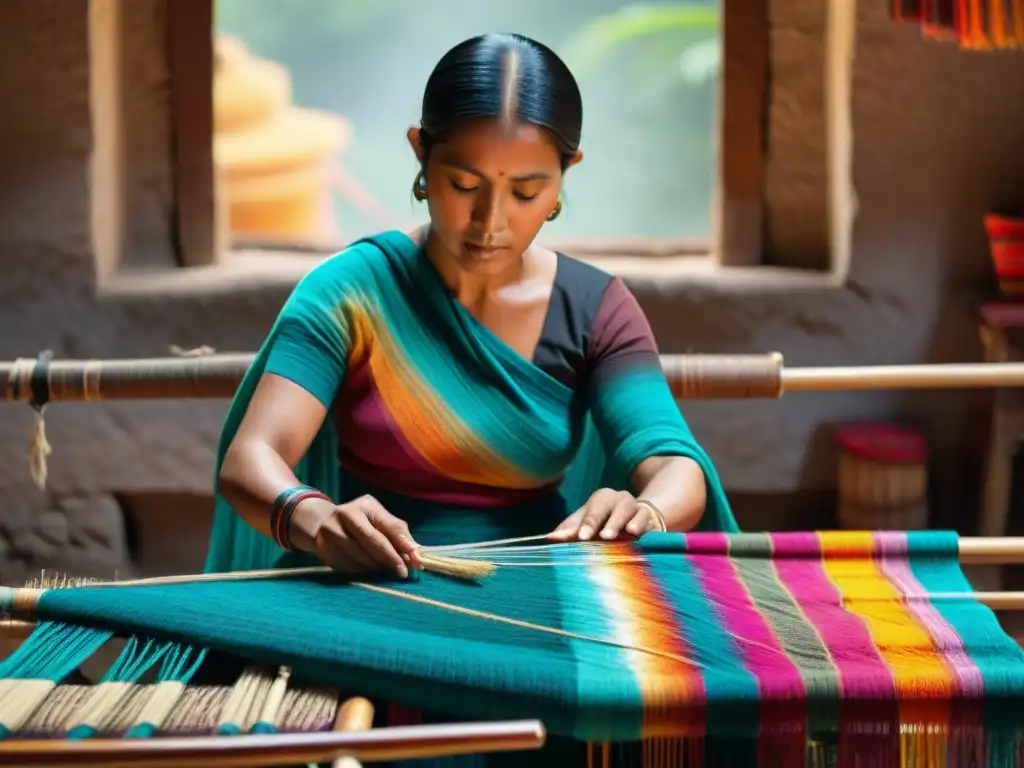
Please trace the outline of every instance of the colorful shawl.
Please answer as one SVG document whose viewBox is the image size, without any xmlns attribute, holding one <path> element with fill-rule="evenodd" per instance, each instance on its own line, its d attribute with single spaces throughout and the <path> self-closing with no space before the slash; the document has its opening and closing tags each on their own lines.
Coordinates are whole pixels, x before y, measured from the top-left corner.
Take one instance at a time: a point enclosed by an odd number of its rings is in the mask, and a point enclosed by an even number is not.
<svg viewBox="0 0 1024 768">
<path fill-rule="evenodd" d="M 573 392 L 514 351 L 476 320 L 449 292 L 419 248 L 406 234 L 394 231 L 361 241 L 315 268 L 301 283 L 282 312 L 242 382 L 228 412 L 218 451 L 216 475 L 258 382 L 270 363 L 274 372 L 299 380 L 326 404 L 333 403 L 339 375 L 310 370 L 309 351 L 293 341 L 295 326 L 317 339 L 321 356 L 338 360 L 338 368 L 350 367 L 371 343 L 380 356 L 372 367 L 378 388 L 387 391 L 393 416 L 415 448 L 434 441 L 456 440 L 473 447 L 473 455 L 482 457 L 476 466 L 445 468 L 450 473 L 522 487 L 561 481 L 562 515 L 579 508 L 598 487 L 628 488 L 630 470 L 651 455 L 685 455 L 699 463 L 706 477 L 707 503 L 700 530 L 738 531 L 714 464 L 690 432 L 659 368 L 623 366 L 594 396 L 592 410 L 583 416 L 581 427 L 566 416 L 573 407 Z M 558 522 L 529 504 L 498 512 L 441 508 L 387 495 L 396 515 L 418 518 L 410 523 L 422 544 L 459 543 L 508 535 L 508 521 L 516 532 L 543 533 Z M 276 544 L 241 520 L 218 492 L 206 571 L 242 570 L 274 566 L 285 554 Z M 341 502 L 367 489 L 339 471 L 339 434 L 329 417 L 295 471 L 300 481 Z M 417 533 L 416 522 L 430 533 Z"/>
</svg>

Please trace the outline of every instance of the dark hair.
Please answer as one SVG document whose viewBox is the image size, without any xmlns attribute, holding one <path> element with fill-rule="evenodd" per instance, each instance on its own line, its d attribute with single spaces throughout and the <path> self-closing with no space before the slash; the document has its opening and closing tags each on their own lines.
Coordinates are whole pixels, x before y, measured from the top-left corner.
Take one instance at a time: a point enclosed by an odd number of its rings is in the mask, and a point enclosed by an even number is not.
<svg viewBox="0 0 1024 768">
<path fill-rule="evenodd" d="M 461 121 L 474 118 L 515 117 L 529 121 L 545 129 L 552 138 L 562 158 L 563 170 L 579 147 L 582 123 L 582 99 L 575 79 L 565 63 L 549 48 L 527 37 L 515 34 L 486 34 L 469 39 L 450 49 L 436 65 L 427 82 L 422 103 L 421 138 L 425 165 L 432 144 L 443 139 Z"/>
</svg>

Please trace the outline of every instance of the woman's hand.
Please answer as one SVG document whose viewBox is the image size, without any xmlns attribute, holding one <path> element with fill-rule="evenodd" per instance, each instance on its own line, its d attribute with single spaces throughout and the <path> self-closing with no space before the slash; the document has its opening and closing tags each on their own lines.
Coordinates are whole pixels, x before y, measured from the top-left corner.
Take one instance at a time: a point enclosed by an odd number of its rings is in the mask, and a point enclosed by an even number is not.
<svg viewBox="0 0 1024 768">
<path fill-rule="evenodd" d="M 639 503 L 634 496 L 626 492 L 620 492 L 607 488 L 596 490 L 584 506 L 564 520 L 548 537 L 552 541 L 561 542 L 592 539 L 595 534 L 606 540 L 616 539 L 623 531 L 629 535 L 637 537 L 648 531 L 661 531 L 662 527 L 658 514 L 646 504 Z"/>
<path fill-rule="evenodd" d="M 419 568 L 418 545 L 411 535 L 407 524 L 387 511 L 375 498 L 367 495 L 341 505 L 335 505 L 326 500 L 313 498 L 302 501 L 295 509 L 290 520 L 291 541 L 296 548 L 317 556 L 321 561 L 339 571 L 353 573 L 372 571 L 384 568 L 392 570 L 401 578 L 408 578 L 408 567 Z"/>
</svg>

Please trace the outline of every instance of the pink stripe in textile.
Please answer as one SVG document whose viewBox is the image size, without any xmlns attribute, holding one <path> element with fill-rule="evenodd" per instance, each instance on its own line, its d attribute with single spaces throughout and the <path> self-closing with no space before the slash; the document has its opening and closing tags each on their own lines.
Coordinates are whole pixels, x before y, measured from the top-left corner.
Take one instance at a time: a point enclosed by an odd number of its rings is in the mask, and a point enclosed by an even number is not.
<svg viewBox="0 0 1024 768">
<path fill-rule="evenodd" d="M 926 627 L 946 664 L 952 673 L 958 694 L 972 697 L 980 697 L 984 690 L 983 676 L 974 662 L 970 659 L 957 632 L 928 599 L 928 592 L 914 575 L 907 556 L 909 551 L 907 535 L 901 531 L 881 531 L 875 533 L 875 550 L 878 554 L 878 567 L 894 587 L 907 597 L 922 598 L 912 600 L 907 603 L 908 610 Z"/>
<path fill-rule="evenodd" d="M 788 533 L 772 534 L 775 567 L 779 579 L 803 610 L 804 614 L 817 631 L 837 670 L 843 698 L 895 699 L 895 684 L 893 674 L 877 650 L 863 621 L 844 609 L 842 597 L 827 575 L 822 560 L 820 541 L 815 533 Z"/>
</svg>

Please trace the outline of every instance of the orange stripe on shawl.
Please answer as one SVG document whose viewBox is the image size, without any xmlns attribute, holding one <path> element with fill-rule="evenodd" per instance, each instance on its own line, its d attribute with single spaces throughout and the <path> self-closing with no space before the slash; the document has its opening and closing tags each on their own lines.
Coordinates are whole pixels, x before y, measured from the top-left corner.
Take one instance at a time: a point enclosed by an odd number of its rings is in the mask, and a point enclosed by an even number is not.
<svg viewBox="0 0 1024 768">
<path fill-rule="evenodd" d="M 386 408 L 405 439 L 426 461 L 440 473 L 458 481 L 505 488 L 528 489 L 538 487 L 549 480 L 527 476 L 510 464 L 476 436 L 465 424 L 422 380 L 419 374 L 403 357 L 396 342 L 382 323 L 376 323 L 364 307 L 353 302 L 348 307 L 352 341 L 350 361 L 368 360 L 373 381 Z"/>
</svg>

